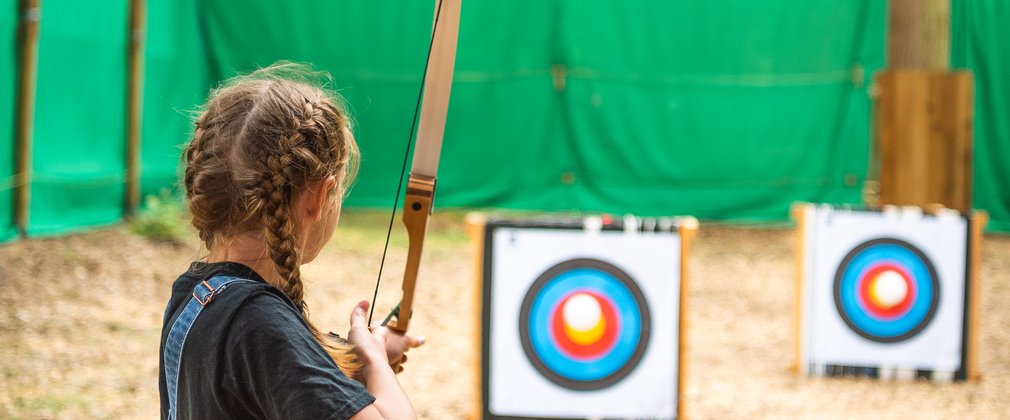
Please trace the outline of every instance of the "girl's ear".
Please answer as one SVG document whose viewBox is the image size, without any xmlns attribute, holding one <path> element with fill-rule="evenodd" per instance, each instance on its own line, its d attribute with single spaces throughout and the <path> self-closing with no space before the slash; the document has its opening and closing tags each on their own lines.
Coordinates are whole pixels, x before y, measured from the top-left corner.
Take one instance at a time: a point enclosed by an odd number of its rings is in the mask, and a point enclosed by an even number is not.
<svg viewBox="0 0 1010 420">
<path fill-rule="evenodd" d="M 299 196 L 298 200 L 299 204 L 302 209 L 302 215 L 306 220 L 319 221 L 325 212 L 328 199 L 331 193 L 335 188 L 337 184 L 337 180 L 335 176 L 330 176 L 322 180 L 309 183 Z"/>
</svg>

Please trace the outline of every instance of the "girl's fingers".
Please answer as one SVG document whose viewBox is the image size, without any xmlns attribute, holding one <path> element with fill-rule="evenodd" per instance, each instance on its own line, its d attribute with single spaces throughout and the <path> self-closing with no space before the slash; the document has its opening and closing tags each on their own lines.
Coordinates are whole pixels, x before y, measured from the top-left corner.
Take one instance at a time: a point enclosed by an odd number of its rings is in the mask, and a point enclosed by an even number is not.
<svg viewBox="0 0 1010 420">
<path fill-rule="evenodd" d="M 380 337 L 387 343 L 396 343 L 396 345 L 401 346 L 405 351 L 411 348 L 415 348 L 425 344 L 426 340 L 425 336 L 417 336 L 396 332 L 384 327 L 373 327 L 372 332 L 373 335 Z"/>
<path fill-rule="evenodd" d="M 402 354 L 399 358 L 394 360 L 390 360 L 390 365 L 394 370 L 395 371 L 397 367 L 403 364 L 407 361 L 407 358 L 406 354 Z"/>
<path fill-rule="evenodd" d="M 352 311 L 350 318 L 350 325 L 352 329 L 359 328 L 367 328 L 367 323 L 366 319 L 369 302 L 363 300 L 358 303 Z"/>
</svg>

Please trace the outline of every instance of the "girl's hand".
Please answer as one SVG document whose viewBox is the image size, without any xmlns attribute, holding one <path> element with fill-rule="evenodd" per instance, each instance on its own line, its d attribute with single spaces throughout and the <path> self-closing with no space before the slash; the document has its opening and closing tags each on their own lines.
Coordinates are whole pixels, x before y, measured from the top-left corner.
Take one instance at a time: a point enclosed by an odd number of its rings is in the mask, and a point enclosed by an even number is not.
<svg viewBox="0 0 1010 420">
<path fill-rule="evenodd" d="M 369 303 L 363 300 L 353 309 L 350 320 L 351 327 L 348 336 L 363 365 L 357 378 L 375 398 L 375 402 L 361 410 L 353 418 L 368 418 L 415 419 L 416 415 L 408 399 L 404 393 L 395 375 L 396 368 L 389 364 L 392 359 L 402 371 L 403 353 L 410 348 L 423 344 L 423 339 L 395 333 L 383 327 L 369 328 L 366 319 Z"/>
<path fill-rule="evenodd" d="M 403 371 L 403 365 L 407 360 L 407 355 L 405 354 L 409 349 L 421 346 L 426 342 L 424 336 L 415 336 L 402 333 L 381 326 L 371 327 L 371 333 L 375 336 L 380 337 L 385 344 L 386 357 L 395 374 Z"/>
<path fill-rule="evenodd" d="M 425 341 L 424 337 L 413 336 L 393 331 L 385 327 L 376 327 L 368 328 L 366 318 L 369 305 L 368 301 L 361 301 L 352 311 L 350 322 L 351 327 L 347 338 L 354 346 L 356 352 L 364 364 L 363 370 L 372 369 L 376 366 L 389 365 L 396 374 L 404 370 L 402 364 L 408 359 L 405 354 L 409 349 L 423 345 Z"/>
</svg>

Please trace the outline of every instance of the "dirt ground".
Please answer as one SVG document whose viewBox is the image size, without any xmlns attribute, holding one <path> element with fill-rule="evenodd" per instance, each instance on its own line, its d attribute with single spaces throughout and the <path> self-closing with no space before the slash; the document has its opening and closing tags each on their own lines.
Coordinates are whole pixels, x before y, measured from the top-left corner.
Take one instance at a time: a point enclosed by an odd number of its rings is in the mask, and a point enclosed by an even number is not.
<svg viewBox="0 0 1010 420">
<path fill-rule="evenodd" d="M 691 258 L 688 371 L 685 408 L 690 418 L 1010 418 L 1010 243 L 1007 236 L 990 235 L 985 238 L 981 289 L 980 364 L 984 377 L 979 383 L 882 382 L 862 379 L 793 377 L 788 370 L 793 353 L 793 233 L 790 229 L 722 226 L 703 224 Z M 153 418 L 158 416 L 157 369 L 162 310 L 173 279 L 201 254 L 195 244 L 180 246 L 153 242 L 131 234 L 125 226 L 59 238 L 24 240 L 0 246 L 0 418 Z M 451 419 L 467 417 L 475 409 L 475 318 L 472 252 L 459 214 L 436 216 L 426 245 L 412 331 L 428 336 L 428 345 L 413 351 L 400 380 L 422 418 Z M 354 212 L 345 216 L 334 240 L 305 271 L 310 311 L 318 326 L 346 332 L 348 312 L 358 300 L 371 299 L 388 215 Z M 395 236 L 379 296 L 377 318 L 397 302 L 406 241 L 401 232 Z"/>
</svg>

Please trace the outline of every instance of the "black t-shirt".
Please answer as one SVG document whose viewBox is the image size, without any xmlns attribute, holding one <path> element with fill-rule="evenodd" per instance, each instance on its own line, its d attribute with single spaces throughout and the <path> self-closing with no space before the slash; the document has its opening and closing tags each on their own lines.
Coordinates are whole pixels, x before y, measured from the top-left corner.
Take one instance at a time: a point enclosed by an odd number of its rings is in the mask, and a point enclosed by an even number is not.
<svg viewBox="0 0 1010 420">
<path fill-rule="evenodd" d="M 161 341 L 160 372 L 161 418 L 167 418 L 169 405 L 164 365 L 164 348 L 169 330 L 199 282 L 218 275 L 238 277 L 255 281 L 233 283 L 202 310 L 188 334 L 183 349 L 177 391 L 177 418 L 182 419 L 196 418 L 347 419 L 375 400 L 361 384 L 345 376 L 321 346 L 316 342 L 294 304 L 278 289 L 268 284 L 252 270 L 238 263 L 197 263 L 175 281 L 167 308 L 168 320 L 163 326 Z"/>
</svg>

